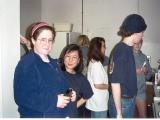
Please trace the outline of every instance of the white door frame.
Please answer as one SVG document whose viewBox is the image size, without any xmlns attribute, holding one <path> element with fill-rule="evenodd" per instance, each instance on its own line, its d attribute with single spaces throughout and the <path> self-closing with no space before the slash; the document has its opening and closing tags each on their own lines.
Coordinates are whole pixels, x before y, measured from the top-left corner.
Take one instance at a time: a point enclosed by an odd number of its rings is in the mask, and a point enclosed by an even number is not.
<svg viewBox="0 0 160 120">
<path fill-rule="evenodd" d="M 20 44 L 19 40 L 20 28 L 20 0 L 0 0 L 0 40 L 1 38 L 0 43 L 0 118 L 4 117 L 5 118 L 18 117 L 17 107 L 14 101 L 13 90 L 13 79 L 15 67 L 20 57 Z"/>
</svg>

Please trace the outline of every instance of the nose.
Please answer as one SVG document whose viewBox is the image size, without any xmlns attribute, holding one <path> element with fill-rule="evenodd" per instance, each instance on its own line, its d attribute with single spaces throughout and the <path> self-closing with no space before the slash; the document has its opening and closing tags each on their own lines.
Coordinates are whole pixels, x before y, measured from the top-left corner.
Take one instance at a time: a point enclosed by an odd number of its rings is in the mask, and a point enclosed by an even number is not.
<svg viewBox="0 0 160 120">
<path fill-rule="evenodd" d="M 45 45 L 49 45 L 53 42 L 50 40 L 45 40 L 44 44 L 45 42 Z"/>
<path fill-rule="evenodd" d="M 71 57 L 69 57 L 69 61 L 72 62 L 73 60 L 73 58 Z"/>
</svg>

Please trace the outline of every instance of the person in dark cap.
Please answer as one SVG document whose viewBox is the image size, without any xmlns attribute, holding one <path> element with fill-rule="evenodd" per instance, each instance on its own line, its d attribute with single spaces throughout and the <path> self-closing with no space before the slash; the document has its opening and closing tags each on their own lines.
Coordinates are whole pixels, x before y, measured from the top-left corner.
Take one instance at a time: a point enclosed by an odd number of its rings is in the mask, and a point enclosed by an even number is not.
<svg viewBox="0 0 160 120">
<path fill-rule="evenodd" d="M 121 118 L 121 117 L 126 118 L 132 118 L 134 117 L 135 105 L 135 97 L 137 93 L 137 82 L 136 71 L 135 62 L 133 54 L 133 45 L 138 42 L 143 38 L 143 34 L 147 27 L 147 26 L 143 17 L 137 14 L 131 14 L 126 17 L 123 22 L 118 32 L 118 35 L 122 37 L 122 39 L 113 49 L 110 56 L 109 75 L 112 90 L 109 102 L 109 113 L 110 117 L 114 117 Z"/>
</svg>

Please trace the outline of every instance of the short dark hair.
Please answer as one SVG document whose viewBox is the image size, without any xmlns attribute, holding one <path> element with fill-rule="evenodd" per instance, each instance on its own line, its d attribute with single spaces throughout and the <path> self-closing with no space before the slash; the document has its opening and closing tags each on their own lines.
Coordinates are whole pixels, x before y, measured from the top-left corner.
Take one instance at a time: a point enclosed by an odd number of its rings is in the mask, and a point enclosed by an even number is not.
<svg viewBox="0 0 160 120">
<path fill-rule="evenodd" d="M 63 49 L 60 55 L 59 60 L 60 66 L 63 71 L 67 71 L 66 70 L 64 62 L 64 58 L 67 52 L 68 53 L 69 53 L 73 51 L 78 51 L 79 58 L 80 60 L 77 66 L 74 68 L 75 72 L 80 73 L 78 72 L 82 72 L 83 68 L 83 59 L 82 52 L 80 48 L 77 44 L 70 44 L 65 47 Z"/>
<path fill-rule="evenodd" d="M 93 59 L 97 61 L 100 61 L 102 64 L 104 60 L 104 56 L 101 52 L 102 42 L 106 43 L 105 42 L 105 39 L 101 37 L 95 37 L 91 39 L 89 47 L 88 56 L 88 60 L 87 65 L 88 65 L 90 60 Z"/>
<path fill-rule="evenodd" d="M 139 33 L 146 30 L 147 26 L 144 19 L 141 15 L 135 14 L 131 14 L 127 16 L 122 23 L 121 27 L 120 25 L 120 30 L 118 31 L 118 35 L 121 36 L 122 36 L 122 38 L 130 36 L 135 33 Z"/>
</svg>

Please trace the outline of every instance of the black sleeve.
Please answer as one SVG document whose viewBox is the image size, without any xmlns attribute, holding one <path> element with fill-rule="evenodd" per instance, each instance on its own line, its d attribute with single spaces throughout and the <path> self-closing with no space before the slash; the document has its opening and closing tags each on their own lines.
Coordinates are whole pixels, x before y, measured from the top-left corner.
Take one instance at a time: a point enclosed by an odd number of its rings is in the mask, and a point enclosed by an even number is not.
<svg viewBox="0 0 160 120">
<path fill-rule="evenodd" d="M 93 93 L 91 86 L 89 82 L 85 76 L 83 75 L 82 74 L 81 81 L 81 85 L 80 90 L 81 88 L 81 94 L 84 99 L 90 99 L 88 98 L 92 97 Z"/>
<path fill-rule="evenodd" d="M 127 74 L 125 70 L 126 70 L 126 62 L 128 62 L 124 59 L 127 57 L 123 54 L 123 51 L 118 51 L 117 49 L 117 52 L 113 54 L 113 65 L 114 63 L 112 70 L 113 68 L 113 73 L 112 71 L 110 82 L 113 83 L 121 83 L 125 78 L 125 76 L 123 75 Z"/>
</svg>

